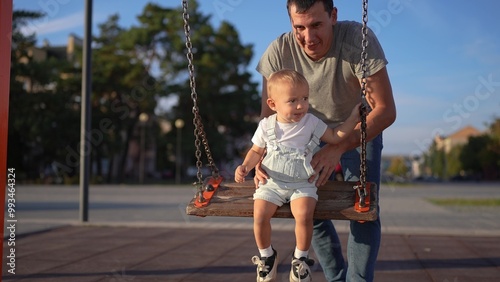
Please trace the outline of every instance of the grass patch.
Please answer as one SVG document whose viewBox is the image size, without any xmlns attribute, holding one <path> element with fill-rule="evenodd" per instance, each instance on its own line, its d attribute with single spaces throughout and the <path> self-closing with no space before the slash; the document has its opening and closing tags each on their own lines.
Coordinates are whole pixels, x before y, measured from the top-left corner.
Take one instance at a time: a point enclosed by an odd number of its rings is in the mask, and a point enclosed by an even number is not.
<svg viewBox="0 0 500 282">
<path fill-rule="evenodd" d="M 431 203 L 442 206 L 475 206 L 496 207 L 500 207 L 500 198 L 495 199 L 480 199 L 458 198 L 454 198 L 440 199 L 432 198 L 427 200 L 431 202 Z"/>
</svg>

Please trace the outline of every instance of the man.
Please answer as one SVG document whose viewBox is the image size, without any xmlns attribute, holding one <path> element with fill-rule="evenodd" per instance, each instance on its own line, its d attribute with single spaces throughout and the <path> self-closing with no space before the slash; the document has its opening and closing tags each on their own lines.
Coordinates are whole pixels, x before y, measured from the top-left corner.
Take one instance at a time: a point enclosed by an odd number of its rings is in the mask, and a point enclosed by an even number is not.
<svg viewBox="0 0 500 282">
<path fill-rule="evenodd" d="M 295 69 L 304 75 L 310 84 L 310 112 L 319 117 L 332 128 L 343 122 L 349 115 L 351 109 L 361 101 L 361 80 L 363 72 L 360 61 L 361 57 L 361 23 L 337 21 L 337 10 L 333 4 L 333 0 L 287 0 L 287 7 L 293 31 L 283 34 L 271 43 L 258 64 L 257 69 L 263 76 L 261 117 L 269 116 L 272 112 L 266 104 L 267 96 L 266 78 L 272 73 L 281 69 Z M 315 220 L 312 244 L 328 281 L 372 281 L 374 277 L 374 269 L 380 243 L 381 231 L 380 220 L 362 223 L 351 220 L 347 252 L 349 267 L 347 268 L 342 253 L 338 236 L 332 222 L 328 220 Z M 387 63 L 384 53 L 375 35 L 369 30 L 368 37 L 367 79 L 366 99 L 371 111 L 367 117 L 367 181 L 380 185 L 380 165 L 382 145 L 382 131 L 395 121 L 396 111 L 391 86 L 386 67 Z M 336 145 L 325 145 L 313 158 L 311 164 L 319 175 L 316 183 L 317 187 L 325 184 L 340 161 L 346 181 L 359 181 L 359 160 L 360 130 L 359 125 L 344 143 Z M 267 181 L 265 172 L 258 168 L 255 179 L 256 184 Z"/>
</svg>

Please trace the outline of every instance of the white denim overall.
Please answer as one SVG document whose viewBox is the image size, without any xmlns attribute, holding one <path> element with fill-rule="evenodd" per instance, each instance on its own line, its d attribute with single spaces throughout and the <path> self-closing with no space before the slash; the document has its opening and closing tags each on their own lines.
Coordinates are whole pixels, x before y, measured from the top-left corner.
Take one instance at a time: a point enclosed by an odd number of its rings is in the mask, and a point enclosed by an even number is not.
<svg viewBox="0 0 500 282">
<path fill-rule="evenodd" d="M 262 162 L 262 166 L 271 178 L 279 181 L 292 183 L 297 182 L 303 182 L 308 180 L 315 173 L 310 163 L 315 149 L 320 145 L 320 137 L 322 136 L 321 127 L 316 127 L 312 135 L 310 140 L 303 150 L 288 147 L 278 143 L 277 140 L 275 131 L 276 121 L 276 115 L 273 115 L 268 118 L 267 125 L 267 134 L 269 141 L 268 148 L 273 148 L 268 151 Z"/>
</svg>

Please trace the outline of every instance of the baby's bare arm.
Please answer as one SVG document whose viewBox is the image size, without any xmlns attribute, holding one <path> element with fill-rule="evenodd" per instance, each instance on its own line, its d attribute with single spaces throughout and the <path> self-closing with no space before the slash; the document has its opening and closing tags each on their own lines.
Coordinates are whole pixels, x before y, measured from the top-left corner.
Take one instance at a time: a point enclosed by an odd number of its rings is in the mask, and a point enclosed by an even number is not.
<svg viewBox="0 0 500 282">
<path fill-rule="evenodd" d="M 242 182 L 245 180 L 245 176 L 254 168 L 261 159 L 265 149 L 257 146 L 254 144 L 248 152 L 242 164 L 236 168 L 235 173 L 235 181 L 238 182 Z"/>
<path fill-rule="evenodd" d="M 350 116 L 340 125 L 334 128 L 327 128 L 324 134 L 320 139 L 324 142 L 330 144 L 338 144 L 344 140 L 350 133 L 354 131 L 354 129 L 360 120 L 360 103 L 353 108 Z"/>
</svg>

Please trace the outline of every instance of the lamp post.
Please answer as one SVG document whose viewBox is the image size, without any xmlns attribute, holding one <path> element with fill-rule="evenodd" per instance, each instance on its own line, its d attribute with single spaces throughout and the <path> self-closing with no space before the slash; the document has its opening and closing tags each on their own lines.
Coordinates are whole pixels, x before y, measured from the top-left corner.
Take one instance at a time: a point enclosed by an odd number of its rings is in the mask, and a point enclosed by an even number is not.
<svg viewBox="0 0 500 282">
<path fill-rule="evenodd" d="M 148 114 L 146 113 L 142 113 L 139 115 L 140 127 L 141 127 L 140 134 L 140 150 L 139 171 L 139 182 L 141 185 L 144 181 L 145 161 L 145 131 L 146 123 L 148 122 L 149 118 Z"/>
<path fill-rule="evenodd" d="M 89 194 L 90 162 L 91 146 L 88 141 L 88 133 L 91 132 L 91 108 L 92 80 L 92 50 L 91 46 L 92 38 L 92 14 L 93 0 L 85 0 L 85 33 L 83 42 L 84 44 L 83 48 L 82 69 L 81 106 L 80 137 L 80 205 L 79 209 L 80 219 L 81 222 L 88 222 Z"/>
<path fill-rule="evenodd" d="M 176 184 L 180 184 L 181 174 L 181 152 L 182 134 L 182 129 L 184 126 L 184 121 L 181 119 L 177 119 L 175 122 L 175 126 L 177 129 L 176 159 L 176 165 L 175 182 Z"/>
</svg>

